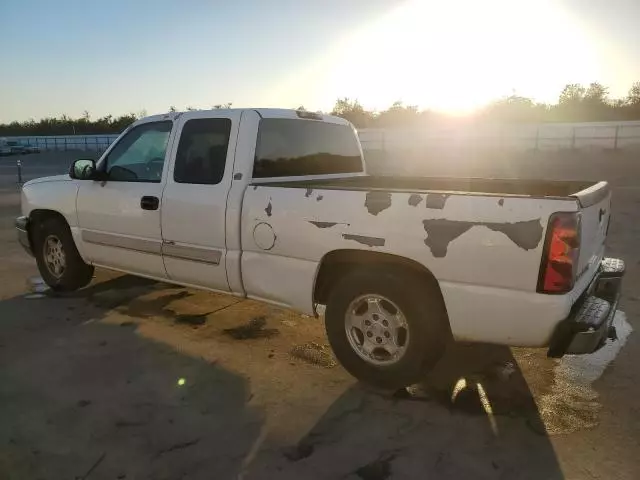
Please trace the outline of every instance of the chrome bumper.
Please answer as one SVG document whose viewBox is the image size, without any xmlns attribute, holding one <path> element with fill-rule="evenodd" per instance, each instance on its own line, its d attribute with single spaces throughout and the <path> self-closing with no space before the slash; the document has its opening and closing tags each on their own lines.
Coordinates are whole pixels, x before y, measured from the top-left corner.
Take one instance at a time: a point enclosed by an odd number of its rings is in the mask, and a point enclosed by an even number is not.
<svg viewBox="0 0 640 480">
<path fill-rule="evenodd" d="M 15 219 L 15 227 L 17 231 L 18 240 L 27 253 L 33 256 L 32 248 L 30 242 L 28 231 L 29 217 L 22 216 Z"/>
<path fill-rule="evenodd" d="M 594 352 L 603 346 L 608 338 L 616 339 L 616 333 L 612 323 L 619 304 L 621 284 L 625 271 L 625 264 L 621 259 L 606 258 L 602 262 L 601 266 L 596 276 L 582 297 L 574 306 L 568 318 L 559 324 L 552 338 L 547 356 L 556 358 L 561 357 L 565 354 L 586 354 Z"/>
</svg>

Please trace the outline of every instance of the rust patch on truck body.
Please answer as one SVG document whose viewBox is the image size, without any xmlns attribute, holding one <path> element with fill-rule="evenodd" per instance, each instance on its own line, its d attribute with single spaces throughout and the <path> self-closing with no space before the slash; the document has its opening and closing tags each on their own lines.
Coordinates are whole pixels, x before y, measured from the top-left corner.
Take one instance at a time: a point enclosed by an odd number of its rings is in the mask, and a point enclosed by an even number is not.
<svg viewBox="0 0 640 480">
<path fill-rule="evenodd" d="M 542 238 L 543 228 L 540 219 L 510 223 L 478 222 L 474 222 L 456 221 L 444 219 L 432 219 L 423 221 L 424 228 L 427 233 L 427 238 L 423 241 L 431 250 L 434 257 L 442 257 L 446 256 L 449 243 L 470 229 L 475 226 L 484 226 L 490 229 L 504 234 L 514 243 L 519 247 L 525 250 L 530 250 L 536 248 L 539 244 Z"/>
<path fill-rule="evenodd" d="M 441 194 L 431 193 L 426 195 L 426 208 L 433 209 L 443 209 L 450 194 Z"/>
<path fill-rule="evenodd" d="M 470 222 L 464 222 L 452 221 L 445 219 L 435 219 L 431 220 L 423 220 L 423 224 L 424 228 L 427 233 L 427 238 L 423 241 L 430 249 L 434 257 L 440 258 L 446 256 L 449 243 L 470 229 L 474 224 Z"/>
<path fill-rule="evenodd" d="M 330 228 L 338 224 L 338 222 L 332 222 L 312 221 L 307 221 L 311 224 L 317 227 L 322 229 L 326 228 Z"/>
<path fill-rule="evenodd" d="M 423 200 L 421 195 L 415 194 L 413 194 L 409 196 L 408 203 L 409 205 L 414 207 L 420 204 L 422 200 Z"/>
<path fill-rule="evenodd" d="M 528 251 L 536 248 L 539 244 L 542 238 L 543 228 L 540 219 L 516 222 L 512 223 L 483 223 L 483 225 L 492 230 L 500 232 L 504 234 L 519 247 Z"/>
<path fill-rule="evenodd" d="M 381 212 L 391 206 L 391 194 L 387 192 L 371 191 L 366 194 L 365 206 L 370 214 L 377 216 Z"/>
<path fill-rule="evenodd" d="M 383 238 L 366 236 L 350 234 L 343 234 L 342 237 L 346 240 L 352 240 L 365 245 L 372 247 L 376 246 L 380 247 L 385 245 L 385 239 Z"/>
</svg>

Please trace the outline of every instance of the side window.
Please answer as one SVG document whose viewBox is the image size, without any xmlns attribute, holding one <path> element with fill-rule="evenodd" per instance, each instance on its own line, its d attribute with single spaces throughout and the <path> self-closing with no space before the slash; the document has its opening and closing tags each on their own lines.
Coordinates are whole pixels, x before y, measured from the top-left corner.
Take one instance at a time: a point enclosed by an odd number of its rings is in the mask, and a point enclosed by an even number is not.
<svg viewBox="0 0 640 480">
<path fill-rule="evenodd" d="M 211 185 L 220 183 L 224 174 L 231 127 L 231 120 L 222 118 L 210 118 L 206 119 L 195 119 L 187 121 L 183 127 L 176 157 L 174 173 L 174 181 L 178 183 L 201 184 L 207 184 Z"/>
<path fill-rule="evenodd" d="M 132 129 L 118 142 L 105 159 L 104 170 L 108 173 L 110 181 L 136 182 L 160 182 L 164 165 L 167 145 L 172 126 L 172 121 L 163 121 L 142 124 Z"/>
<path fill-rule="evenodd" d="M 353 173 L 362 171 L 362 161 L 360 147 L 355 133 L 351 126 L 312 120 L 290 119 L 271 119 L 267 118 L 260 121 L 253 176 L 255 178 Z"/>
</svg>

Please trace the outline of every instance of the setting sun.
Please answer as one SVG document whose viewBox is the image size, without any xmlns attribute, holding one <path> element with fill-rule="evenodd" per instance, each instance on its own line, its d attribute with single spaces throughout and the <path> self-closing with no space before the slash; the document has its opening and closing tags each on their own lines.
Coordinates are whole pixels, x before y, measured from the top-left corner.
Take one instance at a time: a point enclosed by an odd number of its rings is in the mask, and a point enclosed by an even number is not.
<svg viewBox="0 0 640 480">
<path fill-rule="evenodd" d="M 414 0 L 405 3 L 336 43 L 327 54 L 296 74 L 279 94 L 289 97 L 313 87 L 318 105 L 331 106 L 337 97 L 345 96 L 358 99 L 368 108 L 382 109 L 399 100 L 422 107 L 461 113 L 513 92 L 543 101 L 555 100 L 564 85 L 570 82 L 589 82 L 597 79 L 600 69 L 594 53 L 599 46 L 597 39 L 587 33 L 586 28 L 564 11 L 548 1 L 459 0 L 447 3 L 428 0 Z"/>
</svg>

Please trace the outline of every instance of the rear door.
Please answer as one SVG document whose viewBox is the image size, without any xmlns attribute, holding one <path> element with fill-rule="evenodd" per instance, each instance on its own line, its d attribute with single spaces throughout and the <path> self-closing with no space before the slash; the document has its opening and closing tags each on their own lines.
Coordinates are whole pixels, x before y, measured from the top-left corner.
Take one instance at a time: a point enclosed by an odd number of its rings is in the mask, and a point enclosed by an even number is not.
<svg viewBox="0 0 640 480">
<path fill-rule="evenodd" d="M 177 127 L 178 141 L 173 142 L 175 162 L 170 168 L 162 199 L 162 218 L 163 258 L 168 277 L 177 282 L 223 291 L 230 291 L 225 265 L 226 253 L 225 219 L 227 198 L 233 175 L 233 165 L 240 112 L 222 111 L 218 114 L 209 112 L 193 112 L 180 117 Z"/>
</svg>

